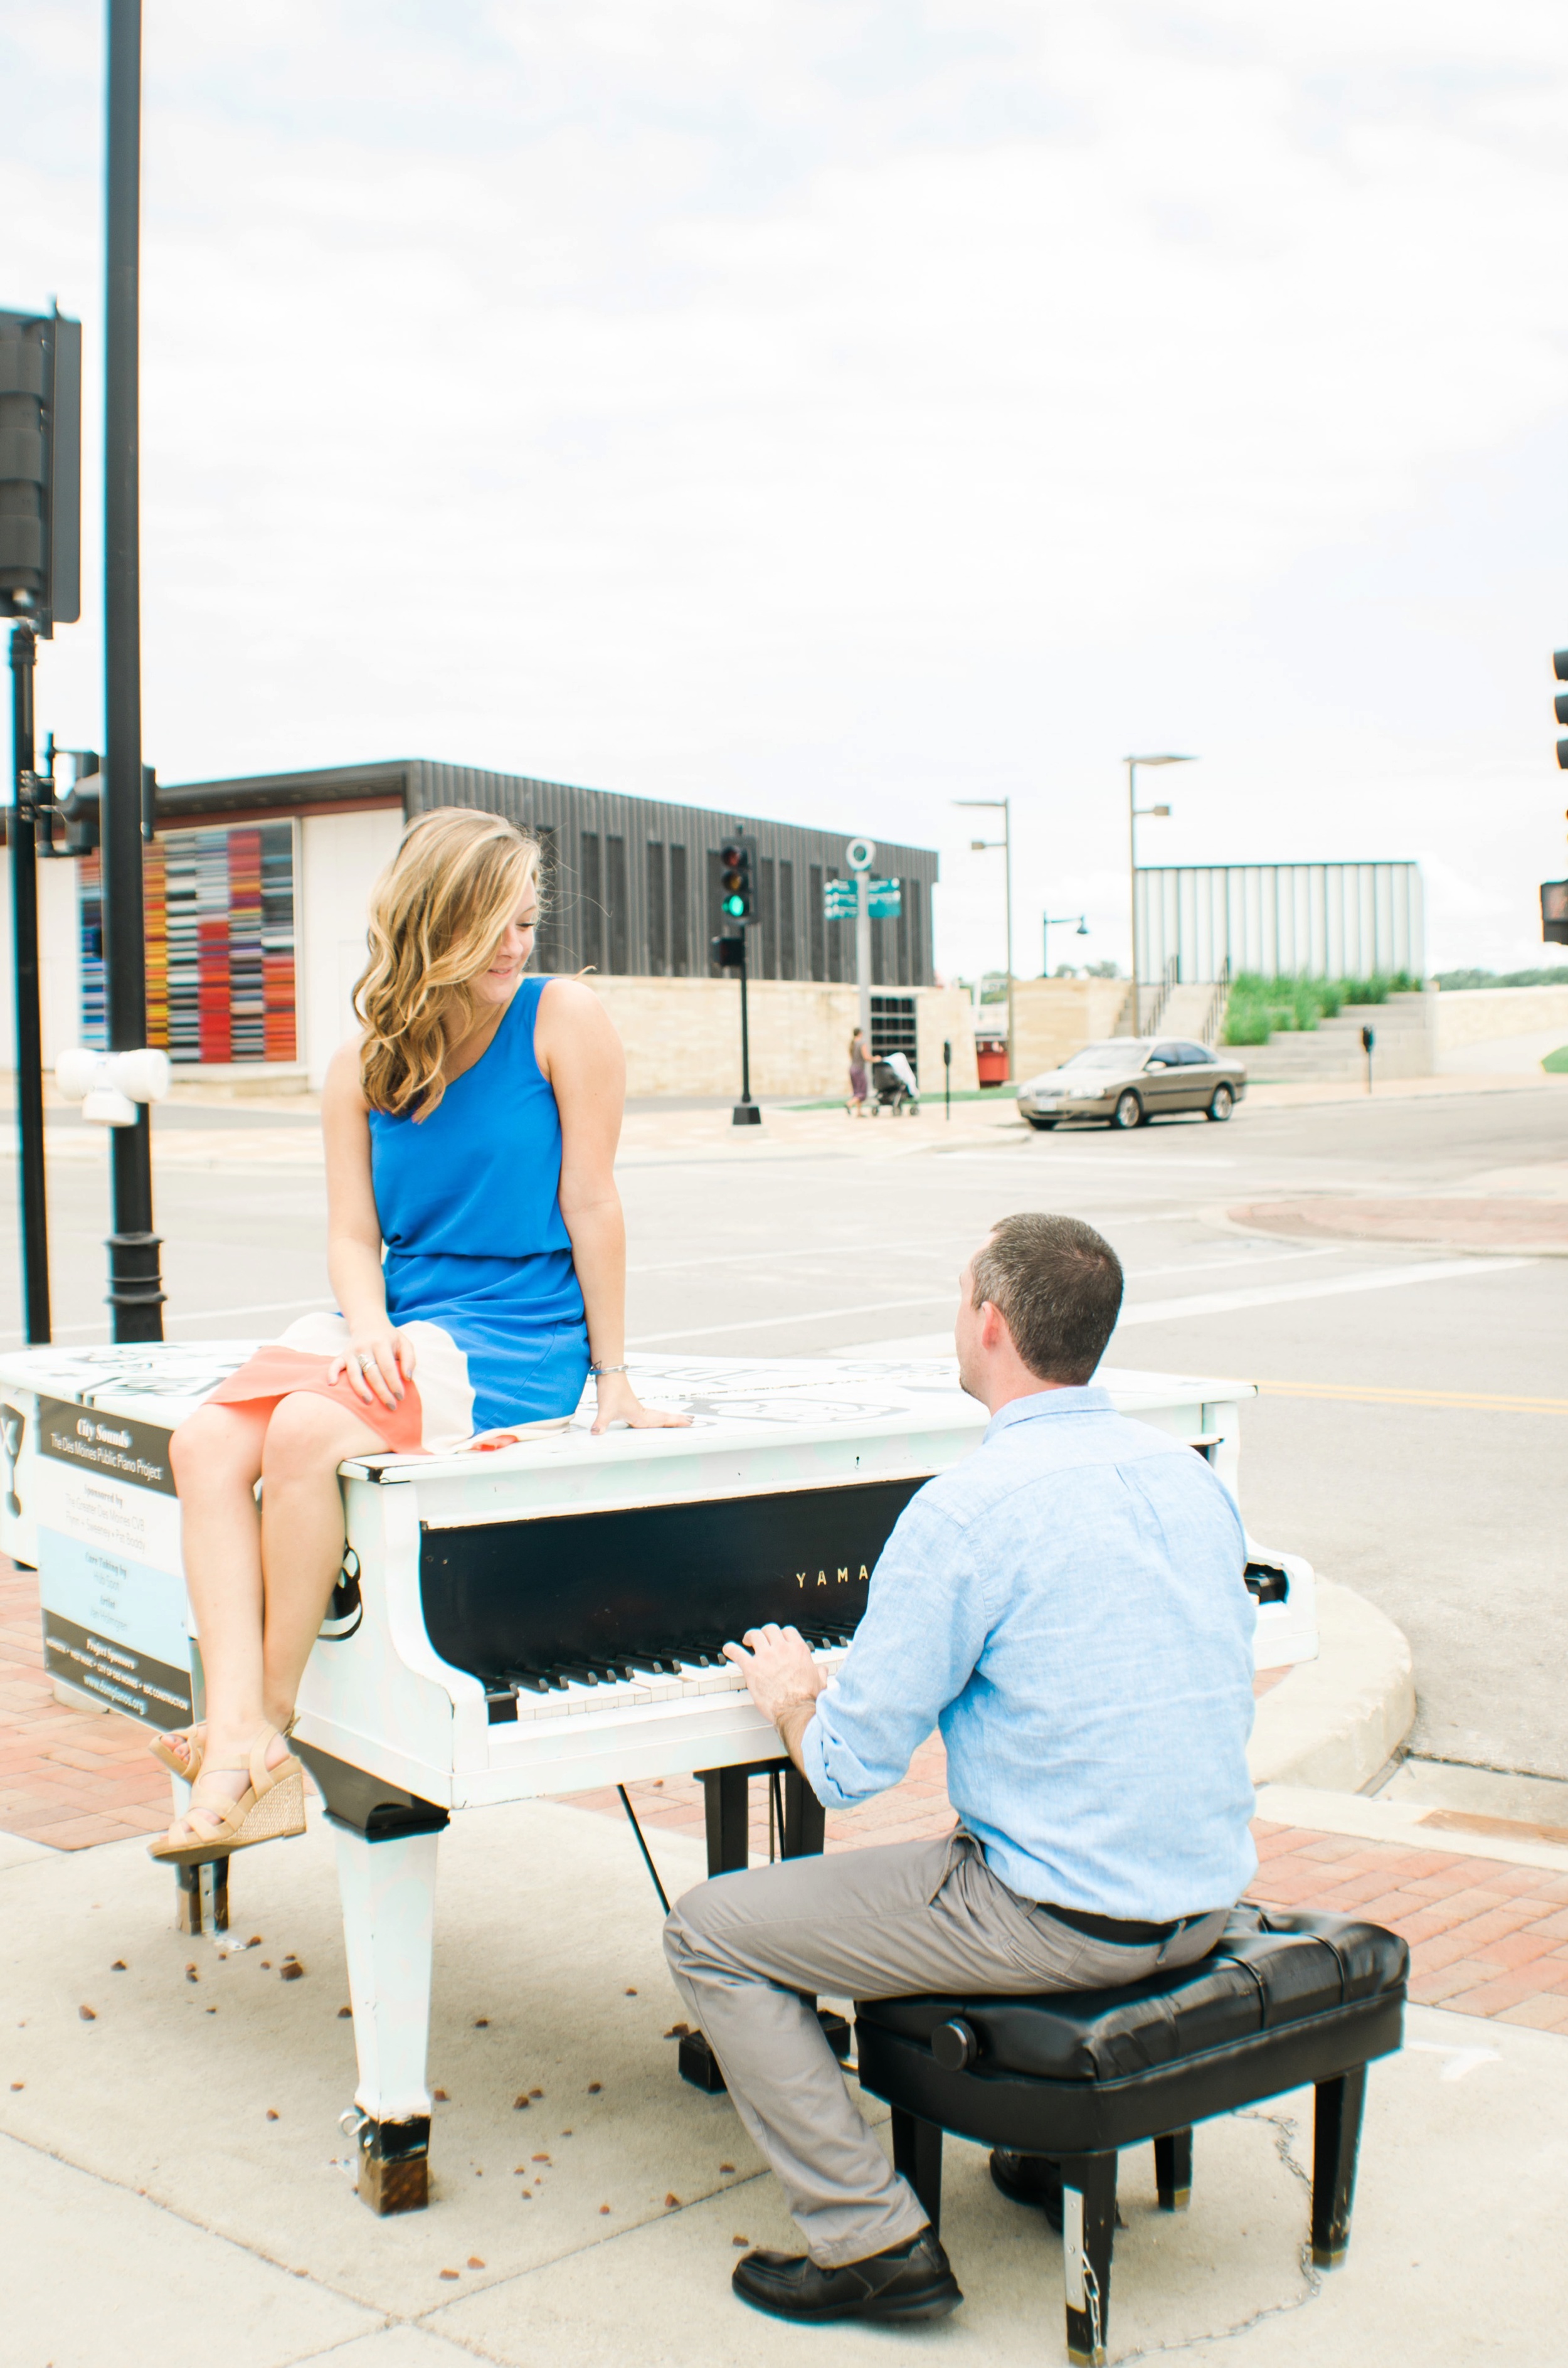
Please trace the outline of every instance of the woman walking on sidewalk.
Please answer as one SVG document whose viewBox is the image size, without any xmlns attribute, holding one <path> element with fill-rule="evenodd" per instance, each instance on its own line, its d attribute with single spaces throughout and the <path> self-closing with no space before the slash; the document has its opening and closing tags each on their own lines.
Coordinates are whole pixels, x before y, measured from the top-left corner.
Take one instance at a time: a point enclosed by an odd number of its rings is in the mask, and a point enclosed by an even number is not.
<svg viewBox="0 0 1568 2368">
<path fill-rule="evenodd" d="M 224 1382 L 172 1436 L 171 1461 L 182 1506 L 184 1561 L 206 1675 L 207 1723 L 155 1742 L 154 1755 L 195 1785 L 187 1811 L 150 1850 L 154 1859 L 187 1865 L 304 1827 L 302 1768 L 287 1745 L 296 1691 L 341 1566 L 345 1542 L 338 1466 L 348 1456 L 447 1452 L 499 1427 L 565 1427 L 591 1373 L 597 1382 L 597 1431 L 686 1420 L 639 1404 L 624 1366 L 625 1232 L 612 1167 L 624 1101 L 623 1051 L 597 997 L 575 981 L 526 975 L 540 911 L 539 844 L 499 816 L 444 808 L 414 822 L 371 900 L 369 963 L 354 994 L 364 1032 L 333 1056 L 322 1100 L 329 1205 L 328 1273 L 342 1313 L 304 1317 Z"/>
<path fill-rule="evenodd" d="M 848 1091 L 846 1105 L 847 1114 L 861 1118 L 866 1117 L 869 1088 L 870 1054 L 862 1030 L 858 1026 L 852 1032 L 848 1052 Z"/>
</svg>

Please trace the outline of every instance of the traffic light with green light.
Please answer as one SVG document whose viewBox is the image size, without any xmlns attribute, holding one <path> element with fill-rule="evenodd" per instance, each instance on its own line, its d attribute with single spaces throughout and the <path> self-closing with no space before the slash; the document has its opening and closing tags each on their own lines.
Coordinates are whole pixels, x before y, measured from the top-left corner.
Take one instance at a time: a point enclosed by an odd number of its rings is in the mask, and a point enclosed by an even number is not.
<svg viewBox="0 0 1568 2368">
<path fill-rule="evenodd" d="M 725 843 L 721 851 L 721 905 L 724 919 L 747 926 L 757 919 L 756 844 L 746 837 L 737 836 Z"/>
</svg>

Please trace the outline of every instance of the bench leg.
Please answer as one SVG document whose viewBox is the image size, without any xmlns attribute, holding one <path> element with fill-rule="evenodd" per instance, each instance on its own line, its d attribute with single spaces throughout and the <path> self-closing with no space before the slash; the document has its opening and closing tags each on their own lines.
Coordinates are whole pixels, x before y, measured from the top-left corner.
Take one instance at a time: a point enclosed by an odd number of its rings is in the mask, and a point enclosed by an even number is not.
<svg viewBox="0 0 1568 2368">
<path fill-rule="evenodd" d="M 1154 2141 L 1155 2168 L 1158 2205 L 1163 2210 L 1172 2212 L 1186 2210 L 1189 2204 L 1192 2181 L 1193 2135 L 1190 2128 L 1157 2136 Z"/>
<path fill-rule="evenodd" d="M 1313 2178 L 1312 2214 L 1312 2248 L 1313 2263 L 1323 2269 L 1340 2265 L 1346 2252 L 1366 2082 L 1364 2065 L 1315 2087 Z"/>
<path fill-rule="evenodd" d="M 1063 2186 L 1063 2260 L 1066 2302 L 1066 2344 L 1070 2362 L 1102 2368 L 1106 2356 L 1112 2246 L 1116 2214 L 1117 2153 L 1110 2151 L 1063 2157 L 1061 2166 Z"/>
<path fill-rule="evenodd" d="M 933 2234 L 940 2237 L 941 2187 L 943 2134 L 941 2128 L 894 2106 L 892 2116 L 894 2169 L 910 2183 L 928 2215 Z"/>
</svg>

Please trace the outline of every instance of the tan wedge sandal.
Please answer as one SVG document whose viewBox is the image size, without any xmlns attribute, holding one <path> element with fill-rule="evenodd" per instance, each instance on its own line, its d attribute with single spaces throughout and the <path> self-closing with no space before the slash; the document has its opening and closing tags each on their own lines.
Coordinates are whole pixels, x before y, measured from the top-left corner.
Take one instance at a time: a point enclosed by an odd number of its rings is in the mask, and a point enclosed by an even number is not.
<svg viewBox="0 0 1568 2368">
<path fill-rule="evenodd" d="M 157 1861 L 183 1866 L 206 1862 L 271 1839 L 303 1834 L 305 1827 L 302 1764 L 290 1752 L 271 1769 L 266 1765 L 266 1753 L 279 1731 L 267 1725 L 260 1730 L 248 1753 L 249 1785 L 237 1800 L 219 1792 L 202 1799 L 200 1777 L 193 1788 L 190 1811 L 199 1810 L 217 1820 L 210 1827 L 197 1824 L 189 1813 L 175 1821 L 163 1839 L 149 1844 L 149 1854 Z"/>
<path fill-rule="evenodd" d="M 149 1753 L 169 1772 L 183 1781 L 193 1783 L 199 1774 L 205 1744 L 206 1722 L 199 1722 L 186 1728 L 154 1736 L 148 1745 Z M 179 1740 L 185 1741 L 188 1757 L 181 1759 L 172 1747 Z"/>
<path fill-rule="evenodd" d="M 148 1746 L 149 1753 L 174 1776 L 193 1785 L 199 1776 L 205 1748 L 207 1727 L 204 1720 L 184 1729 L 173 1730 L 155 1736 Z M 278 1732 L 286 1738 L 292 1735 L 300 1714 L 295 1709 Z M 184 1739 L 189 1757 L 182 1759 L 173 1749 L 175 1742 Z"/>
</svg>

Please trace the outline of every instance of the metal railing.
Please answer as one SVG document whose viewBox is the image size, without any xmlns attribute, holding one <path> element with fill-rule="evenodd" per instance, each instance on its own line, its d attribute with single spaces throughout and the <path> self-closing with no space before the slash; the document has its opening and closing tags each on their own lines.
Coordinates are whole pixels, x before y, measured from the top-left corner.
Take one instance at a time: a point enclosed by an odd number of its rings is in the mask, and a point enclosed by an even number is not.
<svg viewBox="0 0 1568 2368">
<path fill-rule="evenodd" d="M 1156 1033 L 1175 987 L 1178 982 L 1179 962 L 1177 956 L 1167 957 L 1162 980 L 1155 991 L 1153 1001 L 1141 1025 L 1135 1026 L 1135 1033 L 1142 1035 Z M 1135 991 L 1135 1017 L 1142 999 L 1140 992 Z"/>
<path fill-rule="evenodd" d="M 1218 1046 L 1229 1000 L 1231 972 L 1229 958 L 1224 957 L 1220 966 L 1219 975 L 1206 1014 L 1200 1041 L 1207 1046 Z"/>
</svg>

